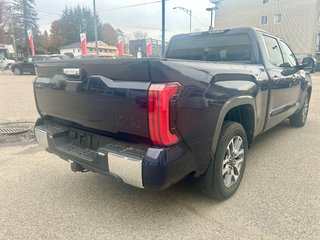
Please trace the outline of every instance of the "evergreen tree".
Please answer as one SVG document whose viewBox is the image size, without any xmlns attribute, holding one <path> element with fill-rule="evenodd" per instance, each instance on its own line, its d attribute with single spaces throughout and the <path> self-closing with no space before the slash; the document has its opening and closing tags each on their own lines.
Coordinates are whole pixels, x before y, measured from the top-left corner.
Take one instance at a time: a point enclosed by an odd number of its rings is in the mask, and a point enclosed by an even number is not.
<svg viewBox="0 0 320 240">
<path fill-rule="evenodd" d="M 30 48 L 28 39 L 27 30 L 31 30 L 33 34 L 34 42 L 36 48 L 39 41 L 39 33 L 40 33 L 39 29 L 37 13 L 35 9 L 35 0 L 13 0 L 13 14 L 15 26 L 15 31 L 16 41 L 19 48 L 22 48 L 24 55 L 30 55 Z"/>
<path fill-rule="evenodd" d="M 62 13 L 61 22 L 61 30 L 63 37 L 64 35 L 65 43 L 63 44 L 69 44 L 77 42 L 80 42 L 80 33 L 86 32 L 88 42 L 89 41 L 94 41 L 95 37 L 94 32 L 94 16 L 92 11 L 88 8 L 82 7 L 82 9 L 79 5 L 73 8 L 66 7 Z M 102 25 L 100 21 L 98 15 L 97 18 L 98 40 L 101 39 L 101 35 Z"/>
</svg>

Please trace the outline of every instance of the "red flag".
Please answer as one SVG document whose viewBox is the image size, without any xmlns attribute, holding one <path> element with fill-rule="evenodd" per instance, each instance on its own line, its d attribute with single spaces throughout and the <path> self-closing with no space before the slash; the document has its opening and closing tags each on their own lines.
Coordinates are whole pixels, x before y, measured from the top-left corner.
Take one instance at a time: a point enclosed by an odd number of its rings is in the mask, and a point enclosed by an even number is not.
<svg viewBox="0 0 320 240">
<path fill-rule="evenodd" d="M 120 35 L 118 35 L 118 54 L 119 56 L 123 56 L 124 52 L 123 39 L 124 38 Z"/>
<path fill-rule="evenodd" d="M 87 46 L 86 37 L 86 33 L 80 33 L 81 47 L 82 55 L 86 55 Z"/>
<path fill-rule="evenodd" d="M 34 48 L 33 37 L 32 32 L 31 30 L 27 30 L 28 37 L 29 41 L 29 44 L 32 56 L 36 55 L 35 54 L 35 50 Z"/>
<path fill-rule="evenodd" d="M 152 44 L 151 39 L 147 39 L 146 42 L 146 57 L 149 57 L 152 53 Z"/>
</svg>

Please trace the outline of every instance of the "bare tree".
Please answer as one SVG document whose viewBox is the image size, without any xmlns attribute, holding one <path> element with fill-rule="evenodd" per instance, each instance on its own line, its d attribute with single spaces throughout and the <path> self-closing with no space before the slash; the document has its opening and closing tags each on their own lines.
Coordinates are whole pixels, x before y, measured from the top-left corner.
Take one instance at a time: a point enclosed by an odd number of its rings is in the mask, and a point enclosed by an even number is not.
<svg viewBox="0 0 320 240">
<path fill-rule="evenodd" d="M 9 30 L 10 18 L 10 6 L 7 0 L 0 0 L 0 43 L 5 43 L 8 36 L 7 35 L 10 29 Z"/>
<path fill-rule="evenodd" d="M 101 40 L 106 43 L 113 46 L 117 46 L 118 39 L 118 35 L 117 30 L 116 31 L 112 25 L 108 23 L 104 23 L 102 26 L 102 33 Z"/>
<path fill-rule="evenodd" d="M 131 34 L 133 34 L 134 39 L 146 39 L 148 37 L 148 33 L 147 32 L 139 31 L 135 31 Z"/>
</svg>

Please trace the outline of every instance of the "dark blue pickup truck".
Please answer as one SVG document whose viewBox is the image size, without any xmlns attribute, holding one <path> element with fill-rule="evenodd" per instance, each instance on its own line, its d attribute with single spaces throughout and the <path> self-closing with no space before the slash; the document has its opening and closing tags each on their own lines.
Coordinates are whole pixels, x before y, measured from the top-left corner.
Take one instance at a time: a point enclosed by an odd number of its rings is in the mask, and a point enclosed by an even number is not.
<svg viewBox="0 0 320 240">
<path fill-rule="evenodd" d="M 189 176 L 199 179 L 199 188 L 207 194 L 221 200 L 228 198 L 237 190 L 244 173 L 248 149 L 256 137 L 282 121 L 289 118 L 293 127 L 301 127 L 305 125 L 308 113 L 312 88 L 310 75 L 304 71 L 311 67 L 311 60 L 307 58 L 299 65 L 292 51 L 285 41 L 269 33 L 254 28 L 241 28 L 179 35 L 172 38 L 162 59 L 89 59 L 43 62 L 37 64 L 37 75 L 34 85 L 36 104 L 40 116 L 35 126 L 35 132 L 38 143 L 51 152 L 70 162 L 73 171 L 82 172 L 91 171 L 103 174 L 113 175 L 117 179 L 133 186 L 150 190 L 162 190 Z"/>
</svg>

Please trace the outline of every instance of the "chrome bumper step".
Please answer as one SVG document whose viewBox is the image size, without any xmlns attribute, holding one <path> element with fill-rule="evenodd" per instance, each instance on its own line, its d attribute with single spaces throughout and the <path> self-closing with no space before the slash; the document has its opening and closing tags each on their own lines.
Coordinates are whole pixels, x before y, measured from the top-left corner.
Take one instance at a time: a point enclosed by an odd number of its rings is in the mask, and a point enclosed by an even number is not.
<svg viewBox="0 0 320 240">
<path fill-rule="evenodd" d="M 95 168 L 98 166 L 105 171 L 117 176 L 124 182 L 128 184 L 139 188 L 143 188 L 142 173 L 142 163 L 145 153 L 144 151 L 128 146 L 125 144 L 113 142 L 109 144 L 99 147 L 96 151 L 85 147 L 75 145 L 69 135 L 70 130 L 66 127 L 52 123 L 40 125 L 35 127 L 35 135 L 38 143 L 49 151 L 61 155 L 69 160 Z"/>
</svg>

